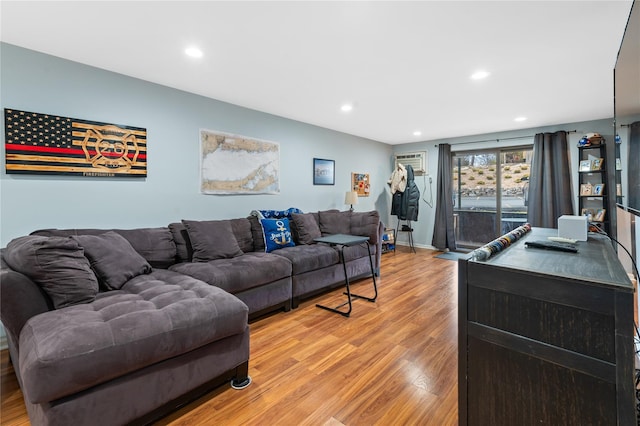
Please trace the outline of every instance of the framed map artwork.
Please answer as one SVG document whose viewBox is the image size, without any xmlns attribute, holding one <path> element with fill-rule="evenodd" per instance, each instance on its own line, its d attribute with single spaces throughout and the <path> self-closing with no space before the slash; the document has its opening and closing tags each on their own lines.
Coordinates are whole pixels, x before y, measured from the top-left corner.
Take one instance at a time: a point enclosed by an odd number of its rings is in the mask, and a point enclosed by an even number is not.
<svg viewBox="0 0 640 426">
<path fill-rule="evenodd" d="M 280 193 L 279 180 L 280 157 L 278 143 L 249 137 L 210 130 L 200 130 L 201 166 L 201 193 L 208 194 L 276 194 Z"/>
</svg>

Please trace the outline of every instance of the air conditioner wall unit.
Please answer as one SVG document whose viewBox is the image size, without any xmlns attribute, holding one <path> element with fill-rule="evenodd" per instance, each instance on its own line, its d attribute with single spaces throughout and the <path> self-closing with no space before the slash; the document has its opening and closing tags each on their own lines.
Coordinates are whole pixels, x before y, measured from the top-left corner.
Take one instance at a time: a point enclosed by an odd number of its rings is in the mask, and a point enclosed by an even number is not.
<svg viewBox="0 0 640 426">
<path fill-rule="evenodd" d="M 422 152 L 401 153 L 397 153 L 394 155 L 395 159 L 394 168 L 397 168 L 399 163 L 406 167 L 407 165 L 411 165 L 413 169 L 416 176 L 420 176 L 428 174 L 427 167 L 427 151 L 420 151 Z"/>
</svg>

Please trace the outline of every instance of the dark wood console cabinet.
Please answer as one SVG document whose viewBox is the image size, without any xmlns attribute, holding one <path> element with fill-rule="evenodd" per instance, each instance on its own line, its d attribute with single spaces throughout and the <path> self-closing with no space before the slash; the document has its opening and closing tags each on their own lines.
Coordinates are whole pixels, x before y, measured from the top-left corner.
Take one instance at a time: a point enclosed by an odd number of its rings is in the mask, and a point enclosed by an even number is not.
<svg viewBox="0 0 640 426">
<path fill-rule="evenodd" d="M 633 287 L 608 240 L 598 235 L 589 237 L 588 242 L 578 242 L 579 253 L 566 253 L 524 247 L 527 240 L 543 240 L 558 233 L 556 229 L 533 228 L 528 234 L 503 251 L 485 261 L 459 260 L 459 425 L 580 425 L 635 425 L 634 346 Z"/>
</svg>

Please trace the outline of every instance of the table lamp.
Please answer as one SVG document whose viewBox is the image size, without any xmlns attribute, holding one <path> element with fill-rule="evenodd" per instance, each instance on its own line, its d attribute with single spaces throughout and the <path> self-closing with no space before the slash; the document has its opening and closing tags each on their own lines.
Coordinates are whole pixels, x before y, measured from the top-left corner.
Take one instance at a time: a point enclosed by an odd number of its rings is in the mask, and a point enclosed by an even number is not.
<svg viewBox="0 0 640 426">
<path fill-rule="evenodd" d="M 358 203 L 358 196 L 357 192 L 353 191 L 347 191 L 345 195 L 345 204 L 349 204 L 350 206 L 350 211 L 354 211 L 353 205 Z"/>
</svg>

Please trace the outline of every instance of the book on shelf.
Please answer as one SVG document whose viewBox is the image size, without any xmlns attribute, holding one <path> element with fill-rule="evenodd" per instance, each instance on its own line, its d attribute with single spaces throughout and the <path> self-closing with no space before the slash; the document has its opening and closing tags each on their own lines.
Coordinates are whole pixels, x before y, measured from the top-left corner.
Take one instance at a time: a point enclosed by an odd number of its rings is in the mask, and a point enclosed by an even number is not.
<svg viewBox="0 0 640 426">
<path fill-rule="evenodd" d="M 591 160 L 581 160 L 579 164 L 579 171 L 582 172 L 587 172 L 592 170 L 592 164 Z"/>
<path fill-rule="evenodd" d="M 594 171 L 599 171 L 603 169 L 604 161 L 604 159 L 602 158 L 596 158 L 591 161 L 591 170 Z"/>
<path fill-rule="evenodd" d="M 604 191 L 605 185 L 604 183 L 599 183 L 601 184 L 597 184 L 593 185 L 592 191 L 592 195 L 597 196 L 602 196 L 604 195 Z"/>
<path fill-rule="evenodd" d="M 591 184 L 589 183 L 585 183 L 580 185 L 580 196 L 588 196 L 593 195 L 593 188 Z"/>
</svg>

